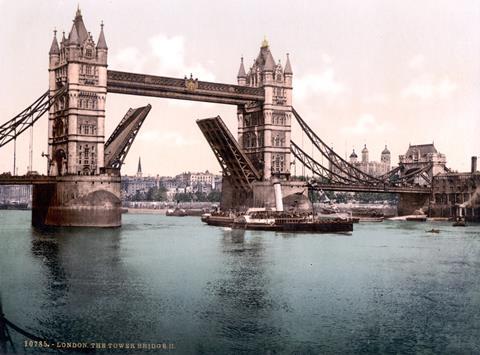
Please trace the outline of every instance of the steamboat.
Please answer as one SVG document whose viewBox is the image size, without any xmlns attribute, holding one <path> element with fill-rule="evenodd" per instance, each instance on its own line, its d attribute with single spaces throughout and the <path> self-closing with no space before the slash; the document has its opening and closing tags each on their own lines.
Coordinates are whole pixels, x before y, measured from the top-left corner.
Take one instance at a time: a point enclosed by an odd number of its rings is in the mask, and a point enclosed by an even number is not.
<svg viewBox="0 0 480 355">
<path fill-rule="evenodd" d="M 215 212 L 202 215 L 202 221 L 208 225 L 228 227 L 235 229 L 288 232 L 305 232 L 322 233 L 349 232 L 353 231 L 353 227 L 354 219 L 349 216 L 341 215 L 333 210 L 326 214 L 318 214 L 314 212 L 313 203 L 311 212 L 298 211 L 284 212 L 281 186 L 279 182 L 274 183 L 275 203 L 275 208 L 249 208 L 245 213 L 215 211 Z"/>
</svg>

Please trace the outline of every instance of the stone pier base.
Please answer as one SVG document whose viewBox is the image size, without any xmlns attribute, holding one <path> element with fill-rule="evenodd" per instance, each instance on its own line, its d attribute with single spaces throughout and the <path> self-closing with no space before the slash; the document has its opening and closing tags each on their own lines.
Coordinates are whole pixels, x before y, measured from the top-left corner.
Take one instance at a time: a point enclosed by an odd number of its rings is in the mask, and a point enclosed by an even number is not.
<svg viewBox="0 0 480 355">
<path fill-rule="evenodd" d="M 251 207 L 256 207 L 275 208 L 275 195 L 272 181 L 253 182 L 253 191 L 247 194 L 243 191 L 239 191 L 232 186 L 228 179 L 224 178 L 222 188 L 222 196 L 220 206 L 222 210 L 244 210 Z M 283 199 L 284 211 L 302 211 L 311 210 L 312 206 L 308 197 L 308 189 L 305 185 L 305 182 L 297 181 L 281 181 L 281 187 Z"/>
<path fill-rule="evenodd" d="M 410 215 L 414 214 L 416 211 L 421 210 L 426 214 L 428 214 L 428 208 L 429 200 L 430 196 L 425 194 L 405 193 L 400 193 L 399 196 L 400 197 L 398 205 L 398 216 Z"/>
<path fill-rule="evenodd" d="M 34 185 L 32 197 L 32 225 L 39 227 L 44 226 L 67 226 L 90 227 L 121 227 L 120 176 L 101 175 L 97 176 L 82 176 L 72 175 L 58 177 L 56 184 Z"/>
</svg>

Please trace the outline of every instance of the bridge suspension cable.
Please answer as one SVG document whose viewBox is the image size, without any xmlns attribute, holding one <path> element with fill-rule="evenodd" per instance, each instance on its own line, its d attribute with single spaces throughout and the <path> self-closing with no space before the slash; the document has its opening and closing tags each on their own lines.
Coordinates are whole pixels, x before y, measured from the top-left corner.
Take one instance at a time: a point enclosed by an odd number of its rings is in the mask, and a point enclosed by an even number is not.
<svg viewBox="0 0 480 355">
<path fill-rule="evenodd" d="M 0 126 L 0 148 L 9 143 L 10 141 L 15 140 L 21 134 L 35 123 L 55 102 L 58 98 L 66 92 L 67 88 L 64 86 L 56 91 L 54 95 L 50 96 L 48 91 L 43 94 L 29 106 L 14 117 Z"/>
<path fill-rule="evenodd" d="M 297 111 L 292 106 L 292 111 L 296 119 L 300 126 L 312 143 L 329 162 L 331 163 L 332 167 L 343 175 L 348 176 L 352 180 L 358 183 L 371 184 L 383 183 L 383 181 L 364 172 L 346 161 L 327 145 L 323 141 L 308 125 L 301 117 Z"/>
<path fill-rule="evenodd" d="M 385 188 L 410 185 L 415 177 L 421 177 L 427 184 L 427 186 L 431 186 L 431 180 L 428 173 L 432 168 L 432 164 L 413 170 L 402 176 L 398 175 L 405 167 L 399 166 L 378 177 L 371 176 L 348 162 L 339 156 L 335 151 L 322 141 L 301 117 L 293 107 L 292 111 L 302 129 L 302 138 L 304 132 L 316 148 L 320 151 L 323 163 L 323 157 L 325 157 L 329 166 L 327 167 L 317 161 L 306 153 L 298 145 L 291 141 L 291 151 L 295 158 L 297 159 L 314 174 L 319 176 L 326 182 L 336 184 L 352 184 L 370 186 L 376 186 L 383 185 Z"/>
<path fill-rule="evenodd" d="M 345 176 L 340 175 L 316 161 L 296 144 L 295 142 L 291 141 L 291 151 L 294 157 L 300 161 L 303 167 L 307 167 L 313 174 L 317 175 L 325 181 L 332 183 L 345 184 L 352 183 L 356 182 Z"/>
</svg>

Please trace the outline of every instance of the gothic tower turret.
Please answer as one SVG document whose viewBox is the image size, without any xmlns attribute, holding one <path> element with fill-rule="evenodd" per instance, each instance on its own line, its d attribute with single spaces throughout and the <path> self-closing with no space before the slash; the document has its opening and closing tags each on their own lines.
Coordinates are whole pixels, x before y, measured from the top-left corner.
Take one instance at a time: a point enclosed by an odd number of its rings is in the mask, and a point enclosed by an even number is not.
<svg viewBox="0 0 480 355">
<path fill-rule="evenodd" d="M 240 85 L 245 86 L 246 84 L 247 75 L 246 74 L 243 61 L 243 57 L 242 57 L 237 77 L 238 85 Z"/>
<path fill-rule="evenodd" d="M 279 61 L 277 65 L 270 50 L 268 41 L 264 39 L 257 57 L 247 73 L 244 68 L 242 60 L 237 78 L 239 85 L 254 87 L 262 87 L 266 95 L 263 104 L 242 105 L 238 107 L 238 140 L 247 155 L 262 174 L 264 180 L 269 180 L 272 176 L 283 179 L 287 178 L 290 174 L 290 149 L 292 102 L 292 71 L 290 61 L 287 54 L 287 61 L 284 69 Z"/>
<path fill-rule="evenodd" d="M 96 46 L 91 34 L 86 29 L 80 9 L 77 10 L 68 38 L 63 37 L 59 47 L 55 37 L 51 46 L 49 71 L 50 75 L 50 93 L 64 86 L 68 87 L 68 92 L 53 105 L 49 112 L 49 154 L 51 158 L 49 169 L 49 175 L 67 175 L 72 174 L 97 175 L 104 166 L 104 129 L 107 76 L 107 56 L 108 52 L 102 22 L 99 38 Z"/>
<path fill-rule="evenodd" d="M 362 154 L 362 163 L 368 163 L 369 161 L 369 152 L 366 146 L 366 144 L 365 143 L 364 147 L 361 152 Z"/>
<path fill-rule="evenodd" d="M 385 145 L 385 149 L 382 151 L 381 156 L 381 163 L 383 163 L 385 165 L 386 171 L 390 170 L 391 164 L 391 156 L 390 152 L 387 147 L 387 145 Z"/>
<path fill-rule="evenodd" d="M 356 153 L 355 154 L 355 149 L 353 149 L 353 150 L 349 158 L 350 158 L 350 163 L 353 164 L 357 163 L 357 159 L 358 157 Z"/>
</svg>

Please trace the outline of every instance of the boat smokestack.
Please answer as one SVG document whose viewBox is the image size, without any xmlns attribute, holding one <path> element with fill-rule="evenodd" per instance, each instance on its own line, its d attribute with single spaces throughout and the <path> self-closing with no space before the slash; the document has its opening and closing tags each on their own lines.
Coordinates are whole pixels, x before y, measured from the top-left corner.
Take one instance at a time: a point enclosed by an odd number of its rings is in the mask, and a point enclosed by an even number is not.
<svg viewBox="0 0 480 355">
<path fill-rule="evenodd" d="M 472 174 L 476 172 L 477 170 L 477 156 L 472 156 L 471 159 L 471 172 Z"/>
<path fill-rule="evenodd" d="M 273 184 L 274 188 L 276 210 L 282 212 L 284 211 L 283 206 L 283 200 L 281 187 L 281 183 L 278 181 Z"/>
</svg>

